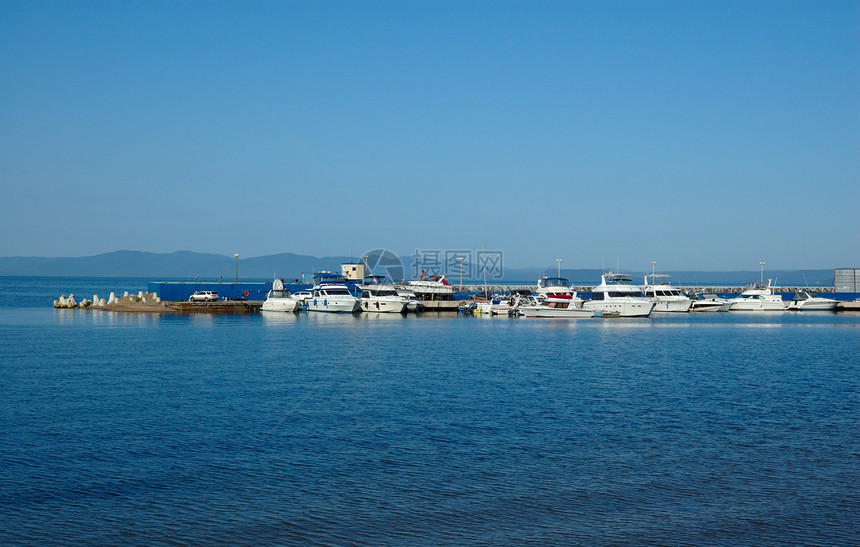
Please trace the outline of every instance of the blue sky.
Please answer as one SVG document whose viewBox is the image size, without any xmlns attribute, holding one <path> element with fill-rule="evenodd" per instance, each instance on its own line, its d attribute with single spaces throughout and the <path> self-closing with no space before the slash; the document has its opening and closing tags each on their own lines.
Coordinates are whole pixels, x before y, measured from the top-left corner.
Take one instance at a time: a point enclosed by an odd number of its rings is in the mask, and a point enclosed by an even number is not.
<svg viewBox="0 0 860 547">
<path fill-rule="evenodd" d="M 0 256 L 84 256 L 123 249 L 159 252 L 190 250 L 248 257 L 288 252 L 315 255 L 356 255 L 382 247 L 407 256 L 418 249 L 499 249 L 510 267 L 554 266 L 557 257 L 569 268 L 616 266 L 635 271 L 657 269 L 756 270 L 761 259 L 775 269 L 860 267 L 860 2 L 102 2 L 0 2 L 0 173 L 5 200 L 0 201 Z"/>
</svg>

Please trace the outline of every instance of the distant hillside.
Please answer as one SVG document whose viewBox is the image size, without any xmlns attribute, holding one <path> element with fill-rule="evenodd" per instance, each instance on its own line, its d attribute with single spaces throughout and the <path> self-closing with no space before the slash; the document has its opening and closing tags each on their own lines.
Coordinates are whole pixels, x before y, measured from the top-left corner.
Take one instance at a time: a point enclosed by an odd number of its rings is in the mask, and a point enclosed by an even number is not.
<svg viewBox="0 0 860 547">
<path fill-rule="evenodd" d="M 232 256 L 181 251 L 163 254 L 135 251 L 117 251 L 93 256 L 52 258 L 38 257 L 0 257 L 0 276 L 110 277 L 144 277 L 153 280 L 173 278 L 212 280 L 220 278 L 228 280 L 236 276 L 236 259 Z M 353 256 L 318 257 L 288 253 L 239 259 L 239 279 L 270 279 L 275 278 L 295 279 L 322 270 L 340 271 L 340 264 L 357 261 Z M 749 281 L 759 279 L 760 271 L 725 272 L 677 271 L 659 272 L 672 275 L 673 283 L 680 285 L 719 286 L 742 285 Z M 833 269 L 822 270 L 766 271 L 764 277 L 774 279 L 775 284 L 785 286 L 829 287 L 833 285 Z M 556 276 L 557 268 L 505 268 L 500 279 L 487 278 L 488 284 L 497 284 L 501 281 L 535 282 L 540 275 Z M 601 269 L 562 269 L 561 275 L 577 285 L 593 285 L 599 283 Z M 402 257 L 402 276 L 412 279 L 414 270 L 411 258 Z M 624 271 L 632 275 L 634 283 L 642 283 L 643 272 Z M 400 269 L 379 267 L 374 273 L 382 274 L 393 273 Z M 480 272 L 476 272 L 471 280 L 465 277 L 463 281 L 483 282 Z M 459 279 L 456 274 L 448 274 L 449 281 L 456 283 Z"/>
</svg>

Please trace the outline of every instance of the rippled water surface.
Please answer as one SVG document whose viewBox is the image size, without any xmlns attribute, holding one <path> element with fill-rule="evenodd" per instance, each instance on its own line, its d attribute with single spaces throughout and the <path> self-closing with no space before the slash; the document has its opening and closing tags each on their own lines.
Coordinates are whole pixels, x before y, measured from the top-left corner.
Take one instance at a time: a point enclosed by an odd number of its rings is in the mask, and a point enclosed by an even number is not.
<svg viewBox="0 0 860 547">
<path fill-rule="evenodd" d="M 234 316 L 174 316 L 51 309 L 49 302 L 70 289 L 84 296 L 145 289 L 143 280 L 0 279 L 0 505 L 0 544 L 238 543 L 243 544 L 433 544 L 470 543 L 848 544 L 860 533 L 860 315 L 824 313 L 663 315 L 647 319 L 534 320 L 446 315 L 396 316 L 301 314 Z"/>
</svg>

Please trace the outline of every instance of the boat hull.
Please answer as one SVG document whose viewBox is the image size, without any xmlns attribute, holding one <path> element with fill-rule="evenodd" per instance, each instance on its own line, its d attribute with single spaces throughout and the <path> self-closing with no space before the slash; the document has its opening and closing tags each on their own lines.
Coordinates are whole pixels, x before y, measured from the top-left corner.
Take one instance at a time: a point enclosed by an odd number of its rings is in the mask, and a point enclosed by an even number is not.
<svg viewBox="0 0 860 547">
<path fill-rule="evenodd" d="M 787 309 L 798 311 L 834 311 L 838 304 L 838 301 L 826 299 L 825 301 L 810 301 L 792 302 Z"/>
<path fill-rule="evenodd" d="M 728 301 L 724 302 L 707 302 L 701 303 L 693 302 L 690 308 L 689 312 L 724 312 L 729 311 L 732 303 Z"/>
<path fill-rule="evenodd" d="M 517 308 L 519 314 L 528 318 L 567 318 L 571 319 L 588 318 L 594 317 L 594 311 L 586 310 L 578 308 L 552 308 L 545 306 L 525 306 Z"/>
<path fill-rule="evenodd" d="M 734 312 L 736 311 L 759 312 L 777 312 L 786 311 L 786 305 L 780 301 L 762 300 L 745 301 L 732 302 L 729 310 Z"/>
<path fill-rule="evenodd" d="M 408 301 L 404 299 L 398 299 L 372 298 L 362 298 L 361 303 L 361 309 L 363 312 L 374 313 L 402 313 L 406 311 Z"/>
<path fill-rule="evenodd" d="M 353 313 L 360 310 L 361 305 L 361 301 L 357 299 L 325 298 L 316 297 L 306 302 L 308 311 L 335 313 Z"/>
<path fill-rule="evenodd" d="M 262 304 L 261 311 L 274 312 L 294 312 L 299 308 L 300 304 L 297 300 L 283 298 L 273 299 L 268 299 Z"/>
<path fill-rule="evenodd" d="M 586 301 L 583 305 L 583 309 L 602 314 L 623 317 L 649 317 L 654 307 L 654 303 L 649 301 L 645 302 L 631 302 L 605 300 L 601 301 Z"/>
<path fill-rule="evenodd" d="M 689 311 L 692 303 L 692 299 L 679 299 L 677 300 L 652 300 L 655 304 L 652 312 L 671 313 L 685 313 Z"/>
</svg>

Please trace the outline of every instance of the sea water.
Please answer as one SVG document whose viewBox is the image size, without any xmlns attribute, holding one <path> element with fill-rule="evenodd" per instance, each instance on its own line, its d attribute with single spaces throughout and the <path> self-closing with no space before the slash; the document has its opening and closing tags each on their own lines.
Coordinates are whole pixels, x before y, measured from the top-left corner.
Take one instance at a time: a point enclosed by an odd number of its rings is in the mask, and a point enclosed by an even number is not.
<svg viewBox="0 0 860 547">
<path fill-rule="evenodd" d="M 809 313 L 656 315 L 648 319 L 541 320 L 440 315 L 333 315 L 314 313 L 227 316 L 138 314 L 51 309 L 59 293 L 85 295 L 145 291 L 145 279 L 0 278 L 0 543 L 5 544 L 518 544 L 850 544 L 860 535 L 860 314 Z"/>
</svg>

